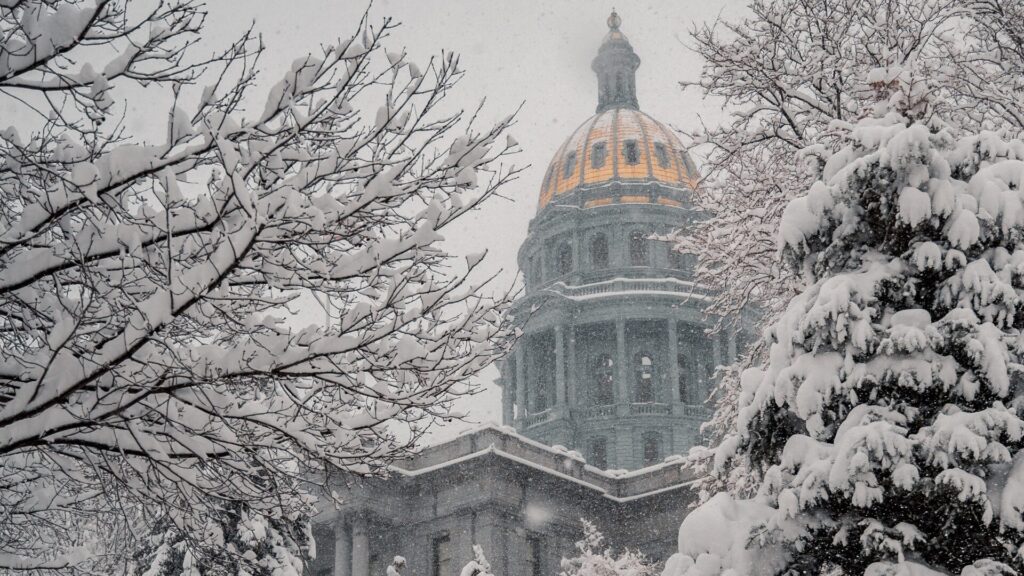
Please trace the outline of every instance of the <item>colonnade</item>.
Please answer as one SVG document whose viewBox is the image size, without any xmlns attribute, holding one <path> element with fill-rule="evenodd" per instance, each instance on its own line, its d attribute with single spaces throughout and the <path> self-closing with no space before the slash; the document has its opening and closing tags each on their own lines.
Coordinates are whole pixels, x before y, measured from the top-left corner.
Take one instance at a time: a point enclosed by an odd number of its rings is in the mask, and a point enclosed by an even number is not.
<svg viewBox="0 0 1024 576">
<path fill-rule="evenodd" d="M 579 386 L 586 386 L 588 375 L 577 375 L 579 364 L 576 356 L 578 348 L 574 326 L 557 324 L 553 327 L 555 352 L 554 379 L 554 410 L 564 410 L 567 405 L 574 407 L 578 406 Z M 508 375 L 503 391 L 503 419 L 507 425 L 529 414 L 527 398 L 531 391 L 528 382 L 527 370 L 529 335 L 525 335 L 515 349 L 513 357 L 515 367 L 513 373 Z M 662 402 L 682 403 L 688 399 L 681 398 L 679 356 L 681 349 L 694 364 L 690 369 L 696 371 L 700 353 L 689 342 L 681 344 L 679 334 L 679 321 L 675 319 L 664 320 L 667 349 L 662 371 L 666 381 L 669 395 L 662 398 Z M 615 404 L 631 403 L 633 380 L 630 376 L 631 364 L 628 357 L 627 319 L 614 319 L 615 346 L 614 355 Z M 711 360 L 715 366 L 734 360 L 737 352 L 735 335 L 730 333 L 726 342 L 718 335 L 711 337 Z M 637 319 L 643 322 L 653 322 L 645 319 Z"/>
</svg>

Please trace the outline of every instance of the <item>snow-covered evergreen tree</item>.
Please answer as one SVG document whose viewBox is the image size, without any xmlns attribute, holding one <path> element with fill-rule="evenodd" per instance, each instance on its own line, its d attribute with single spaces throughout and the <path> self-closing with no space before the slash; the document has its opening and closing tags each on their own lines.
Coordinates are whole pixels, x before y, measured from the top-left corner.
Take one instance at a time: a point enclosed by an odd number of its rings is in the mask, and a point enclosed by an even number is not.
<svg viewBox="0 0 1024 576">
<path fill-rule="evenodd" d="M 235 504 L 224 510 L 210 510 L 210 516 L 200 532 L 193 534 L 179 529 L 166 517 L 157 522 L 150 536 L 144 539 L 134 555 L 134 576 L 302 576 L 305 561 L 316 554 L 308 518 L 298 516 L 291 518 L 272 517 L 253 511 L 245 504 Z"/>
<path fill-rule="evenodd" d="M 1024 143 L 992 133 L 962 134 L 932 114 L 927 92 L 910 71 L 894 74 L 891 68 L 867 75 L 884 98 L 860 121 L 835 125 L 842 147 L 825 158 L 820 179 L 789 203 L 781 217 L 780 244 L 786 263 L 804 286 L 769 331 L 771 346 L 764 366 L 744 372 L 736 428 L 717 451 L 718 465 L 733 457 L 760 475 L 756 497 L 739 501 L 722 492 L 682 523 L 677 574 L 820 574 L 838 571 L 843 574 L 1019 574 L 1024 567 L 1024 402 L 1019 384 L 1024 337 Z"/>
<path fill-rule="evenodd" d="M 654 573 L 653 567 L 641 553 L 626 549 L 617 554 L 605 544 L 604 537 L 595 524 L 585 519 L 581 519 L 584 532 L 582 539 L 574 543 L 579 555 L 569 558 L 562 558 L 560 576 L 648 576 Z"/>
<path fill-rule="evenodd" d="M 677 249 L 698 254 L 697 280 L 717 292 L 707 311 L 728 321 L 735 321 L 744 307 L 755 304 L 763 314 L 764 327 L 775 322 L 799 287 L 799 278 L 778 260 L 774 240 L 786 204 L 815 180 L 819 155 L 834 152 L 842 145 L 842 135 L 834 130 L 834 122 L 855 122 L 876 95 L 863 81 L 871 70 L 892 66 L 894 70 L 913 62 L 918 74 L 926 74 L 939 112 L 962 129 L 979 130 L 996 127 L 1024 130 L 1024 43 L 1019 32 L 1023 8 L 1018 0 L 750 0 L 747 16 L 696 27 L 691 34 L 693 49 L 705 62 L 701 78 L 685 85 L 727 102 L 729 113 L 725 121 L 691 133 L 691 141 L 705 158 L 701 168 L 704 178 L 693 199 L 707 218 L 676 233 Z M 706 432 L 716 441 L 734 424 L 741 371 L 766 359 L 766 343 L 759 340 L 737 364 L 722 372 L 716 398 L 718 409 Z M 756 472 L 733 468 L 716 475 L 712 452 L 697 450 L 690 463 L 704 474 L 701 485 L 712 493 L 723 486 L 744 494 L 757 484 Z"/>
<path fill-rule="evenodd" d="M 414 446 L 433 421 L 451 416 L 450 406 L 474 375 L 503 353 L 509 333 L 502 318 L 511 297 L 478 271 L 482 254 L 459 258 L 443 249 L 442 233 L 517 174 L 503 160 L 517 145 L 506 133 L 511 117 L 488 125 L 443 104 L 461 75 L 455 54 L 418 61 L 384 47 L 395 22 L 352 22 L 352 36 L 297 58 L 265 92 L 256 67 L 266 46 L 252 29 L 211 55 L 198 46 L 206 13 L 196 0 L 27 0 L 0 3 L 0 100 L 5 111 L 0 137 L 0 570 L 114 574 L 150 518 L 168 518 L 197 558 L 210 549 L 194 539 L 230 502 L 242 506 L 237 513 L 267 526 L 311 515 L 309 488 L 335 470 L 371 475 Z"/>
</svg>

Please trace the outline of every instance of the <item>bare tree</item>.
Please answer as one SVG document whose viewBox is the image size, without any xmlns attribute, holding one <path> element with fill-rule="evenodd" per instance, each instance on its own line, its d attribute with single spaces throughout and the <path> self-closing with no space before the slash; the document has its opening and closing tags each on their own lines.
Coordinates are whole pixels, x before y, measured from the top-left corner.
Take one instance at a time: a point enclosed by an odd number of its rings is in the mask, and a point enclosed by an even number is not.
<svg viewBox="0 0 1024 576">
<path fill-rule="evenodd" d="M 206 516 L 220 509 L 244 509 L 276 519 L 309 513 L 310 499 L 302 484 L 332 468 L 371 474 L 411 447 L 433 420 L 448 416 L 452 397 L 467 392 L 466 382 L 505 350 L 509 333 L 502 319 L 511 296 L 478 272 L 479 255 L 460 262 L 438 246 L 442 231 L 517 175 L 502 159 L 517 146 L 504 135 L 513 118 L 479 129 L 477 118 L 438 111 L 460 75 L 457 56 L 444 54 L 420 65 L 383 47 L 393 22 L 359 23 L 353 37 L 298 59 L 264 99 L 253 93 L 263 42 L 252 30 L 211 57 L 192 56 L 206 14 L 194 0 L 161 0 L 146 4 L 124 0 L 24 0 L 0 5 L 0 99 L 22 111 L 0 140 L 0 570 L 108 573 L 129 546 L 126 539 L 159 518 L 188 534 L 200 534 Z M 165 135 L 155 143 L 128 131 L 124 101 L 167 102 Z"/>
</svg>

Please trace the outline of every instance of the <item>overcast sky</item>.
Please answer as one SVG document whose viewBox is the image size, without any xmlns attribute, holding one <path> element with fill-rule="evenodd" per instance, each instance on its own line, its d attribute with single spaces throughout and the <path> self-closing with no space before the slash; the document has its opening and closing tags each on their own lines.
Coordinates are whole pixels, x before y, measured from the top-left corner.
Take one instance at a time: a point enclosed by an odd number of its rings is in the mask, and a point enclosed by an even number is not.
<svg viewBox="0 0 1024 576">
<path fill-rule="evenodd" d="M 623 20 L 621 28 L 642 60 L 636 77 L 640 108 L 670 126 L 692 129 L 700 115 L 709 123 L 721 118 L 721 102 L 705 100 L 696 90 L 682 91 L 678 82 L 698 78 L 702 62 L 686 47 L 693 26 L 719 18 L 733 19 L 744 15 L 744 2 L 733 0 L 668 0 L 637 2 L 577 0 L 376 0 L 370 12 L 375 21 L 389 15 L 402 23 L 390 40 L 389 50 L 406 49 L 412 61 L 423 62 L 443 50 L 459 53 L 465 76 L 452 97 L 471 110 L 483 96 L 487 99 L 487 117 L 499 119 L 524 104 L 512 133 L 523 149 L 514 162 L 531 166 L 503 193 L 512 200 L 494 199 L 446 235 L 453 250 L 465 254 L 487 250 L 489 267 L 504 270 L 503 281 L 512 282 L 517 271 L 516 254 L 536 209 L 539 184 L 553 152 L 576 127 L 593 114 L 597 102 L 596 81 L 589 65 L 607 29 L 606 19 L 614 5 Z M 268 48 L 263 70 L 265 82 L 275 82 L 297 57 L 350 34 L 368 4 L 358 0 L 211 0 L 204 43 L 225 44 L 254 22 Z M 487 391 L 464 404 L 475 421 L 500 420 L 500 397 L 493 385 Z M 498 373 L 492 367 L 483 380 L 492 382 Z M 437 438 L 448 437 L 457 429 L 449 427 Z"/>
</svg>

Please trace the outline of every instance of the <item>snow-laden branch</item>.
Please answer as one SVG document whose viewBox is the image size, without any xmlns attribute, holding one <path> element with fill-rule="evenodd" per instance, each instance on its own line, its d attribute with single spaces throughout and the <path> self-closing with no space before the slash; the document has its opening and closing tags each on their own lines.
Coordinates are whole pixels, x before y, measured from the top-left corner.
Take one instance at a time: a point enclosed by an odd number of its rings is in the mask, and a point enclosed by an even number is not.
<svg viewBox="0 0 1024 576">
<path fill-rule="evenodd" d="M 362 25 L 353 37 L 298 59 L 263 99 L 252 91 L 261 44 L 250 33 L 215 56 L 190 61 L 184 48 L 202 25 L 201 6 L 189 1 L 158 2 L 138 14 L 118 0 L 57 6 L 38 0 L 3 9 L 0 28 L 6 46 L 38 41 L 4 62 L 0 96 L 51 107 L 24 137 L 11 127 L 0 136 L 0 347 L 0 516 L 12 522 L 0 530 L 0 569 L 94 571 L 120 556 L 103 539 L 128 537 L 153 518 L 165 518 L 192 542 L 204 522 L 230 502 L 244 502 L 246 514 L 281 520 L 310 512 L 303 484 L 338 469 L 371 474 L 410 449 L 435 419 L 446 417 L 453 397 L 468 392 L 468 381 L 504 352 L 510 335 L 502 319 L 511 295 L 480 274 L 477 257 L 461 264 L 439 247 L 443 231 L 518 174 L 502 162 L 515 146 L 505 135 L 512 117 L 480 130 L 476 120 L 438 110 L 460 75 L 457 56 L 445 53 L 421 66 L 382 47 L 393 24 Z M 140 79 L 156 89 L 173 78 L 166 142 L 144 143 L 105 120 L 121 84 Z M 67 98 L 35 98 L 56 90 L 67 92 Z M 257 99 L 256 112 L 242 113 L 242 105 Z M 100 62 L 103 47 L 111 48 L 110 62 Z"/>
</svg>

